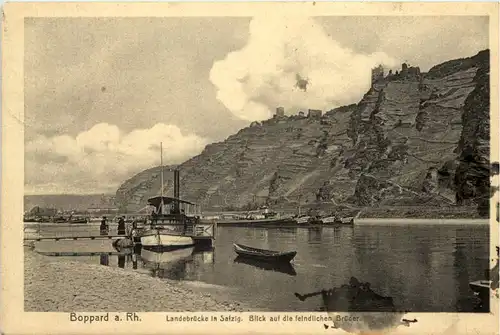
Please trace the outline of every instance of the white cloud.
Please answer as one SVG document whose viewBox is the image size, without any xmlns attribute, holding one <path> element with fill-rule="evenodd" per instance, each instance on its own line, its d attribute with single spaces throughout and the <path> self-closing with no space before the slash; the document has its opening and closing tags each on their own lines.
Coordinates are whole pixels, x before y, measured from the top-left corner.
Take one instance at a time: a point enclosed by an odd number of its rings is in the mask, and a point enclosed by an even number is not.
<svg viewBox="0 0 500 335">
<path fill-rule="evenodd" d="M 217 98 L 237 117 L 249 121 L 267 119 L 273 114 L 275 107 L 283 106 L 292 113 L 296 113 L 298 108 L 312 108 L 327 109 L 358 101 L 370 86 L 371 69 L 380 63 L 391 67 L 397 65 L 396 61 L 384 53 L 378 52 L 368 55 L 356 53 L 336 42 L 335 36 L 329 37 L 323 28 L 313 18 L 295 17 L 290 18 L 276 17 L 254 17 L 251 22 L 248 42 L 242 49 L 228 54 L 225 59 L 215 62 L 210 73 L 210 79 L 217 89 Z M 309 84 L 306 91 L 297 88 L 297 75 L 308 80 Z"/>
<path fill-rule="evenodd" d="M 182 163 L 189 158 L 200 153 L 209 140 L 193 134 L 187 135 L 183 134 L 177 126 L 159 123 L 148 129 L 138 129 L 123 134 L 117 126 L 104 123 L 100 123 L 74 137 L 66 135 L 50 137 L 40 136 L 26 144 L 25 157 L 25 181 L 27 193 L 88 193 L 113 192 L 124 181 L 132 175 L 143 170 L 160 164 L 160 155 L 159 144 L 163 142 L 163 157 L 165 165 Z"/>
</svg>

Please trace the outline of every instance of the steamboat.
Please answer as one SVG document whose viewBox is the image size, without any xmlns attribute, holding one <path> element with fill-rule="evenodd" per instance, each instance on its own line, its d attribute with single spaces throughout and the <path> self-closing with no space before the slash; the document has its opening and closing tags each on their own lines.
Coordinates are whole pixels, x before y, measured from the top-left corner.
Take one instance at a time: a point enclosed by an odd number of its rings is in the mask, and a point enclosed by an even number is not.
<svg viewBox="0 0 500 335">
<path fill-rule="evenodd" d="M 148 205 L 154 207 L 150 216 L 146 218 L 141 227 L 135 226 L 131 232 L 131 236 L 135 242 L 140 243 L 143 248 L 169 250 L 192 247 L 196 245 L 211 245 L 215 234 L 215 222 L 201 220 L 201 211 L 200 206 L 188 201 L 180 199 L 180 171 L 176 168 L 174 171 L 174 191 L 173 197 L 167 197 L 163 195 L 163 187 L 164 183 L 163 172 L 163 158 L 161 158 L 161 185 L 160 196 L 155 197 L 148 199 Z"/>
</svg>

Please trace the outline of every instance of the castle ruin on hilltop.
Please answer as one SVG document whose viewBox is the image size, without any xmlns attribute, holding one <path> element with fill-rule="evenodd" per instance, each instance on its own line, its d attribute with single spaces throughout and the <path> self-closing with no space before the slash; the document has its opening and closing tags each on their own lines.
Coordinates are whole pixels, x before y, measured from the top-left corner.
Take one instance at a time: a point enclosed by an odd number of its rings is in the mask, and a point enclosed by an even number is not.
<svg viewBox="0 0 500 335">
<path fill-rule="evenodd" d="M 390 69 L 386 76 L 385 72 L 385 68 L 381 64 L 376 67 L 371 69 L 371 83 L 370 87 L 373 88 L 375 84 L 379 83 L 383 83 L 389 80 L 401 80 L 405 79 L 414 80 L 420 80 L 421 76 L 420 67 L 411 67 L 406 63 L 402 63 L 400 70 L 394 73 Z M 296 116 L 300 118 L 319 119 L 323 118 L 323 111 L 318 109 L 307 109 L 307 116 L 305 110 L 299 110 Z M 281 122 L 287 118 L 284 107 L 281 106 L 276 108 L 275 114 L 273 115 L 271 120 Z M 252 123 L 253 126 L 257 124 Z"/>
<path fill-rule="evenodd" d="M 394 73 L 390 69 L 386 76 L 385 69 L 381 64 L 376 67 L 371 69 L 371 80 L 370 87 L 373 88 L 375 84 L 379 83 L 383 83 L 389 80 L 421 80 L 421 72 L 419 67 L 414 67 L 410 66 L 406 63 L 402 63 L 400 70 Z M 323 110 L 313 109 L 308 109 L 306 116 L 306 111 L 300 110 L 296 116 L 300 118 L 305 118 L 318 119 L 322 118 L 323 114 Z M 276 108 L 276 112 L 271 119 L 278 120 L 286 118 L 285 112 L 285 108 L 280 106 Z"/>
<path fill-rule="evenodd" d="M 320 118 L 322 115 L 322 110 L 310 109 L 308 111 L 308 118 Z"/>
<path fill-rule="evenodd" d="M 284 107 L 277 107 L 276 110 L 275 117 L 284 117 L 285 115 L 285 111 Z"/>
<path fill-rule="evenodd" d="M 323 115 L 323 111 L 318 109 L 308 109 L 307 112 L 307 116 L 305 116 L 305 112 L 301 110 L 298 112 L 297 116 L 317 119 L 321 118 Z M 285 112 L 285 108 L 283 107 L 277 107 L 276 110 L 275 114 L 273 115 L 273 119 L 281 119 L 286 117 Z"/>
<path fill-rule="evenodd" d="M 380 65 L 375 68 L 372 68 L 371 73 L 371 85 L 372 87 L 374 83 L 384 78 L 384 69 L 382 65 Z"/>
<path fill-rule="evenodd" d="M 375 84 L 384 80 L 385 79 L 391 79 L 395 80 L 400 79 L 411 79 L 420 80 L 421 76 L 420 67 L 411 67 L 406 63 L 402 63 L 400 71 L 396 71 L 394 75 L 390 69 L 386 77 L 385 74 L 385 70 L 383 66 L 379 65 L 371 70 L 371 88 Z"/>
</svg>

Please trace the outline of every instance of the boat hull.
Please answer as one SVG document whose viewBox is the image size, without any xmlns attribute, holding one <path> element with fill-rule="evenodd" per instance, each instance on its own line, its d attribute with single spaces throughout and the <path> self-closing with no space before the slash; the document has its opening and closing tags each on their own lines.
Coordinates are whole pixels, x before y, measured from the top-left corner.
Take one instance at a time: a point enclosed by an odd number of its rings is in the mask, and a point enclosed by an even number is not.
<svg viewBox="0 0 500 335">
<path fill-rule="evenodd" d="M 484 303 L 489 303 L 490 294 L 491 290 L 490 285 L 491 287 L 491 281 L 487 280 L 477 280 L 479 281 L 474 281 L 469 283 L 469 287 L 480 300 Z"/>
<path fill-rule="evenodd" d="M 322 224 L 329 225 L 353 225 L 354 223 L 354 218 L 350 217 L 343 218 L 333 217 L 327 217 L 321 219 Z"/>
<path fill-rule="evenodd" d="M 189 236 L 182 235 L 180 234 L 170 233 L 167 231 L 162 230 L 154 229 L 142 233 L 140 237 L 142 247 L 160 248 L 169 249 L 185 248 L 195 245 L 194 240 Z"/>
<path fill-rule="evenodd" d="M 309 224 L 309 218 L 299 218 L 294 221 L 299 225 L 305 225 Z"/>
<path fill-rule="evenodd" d="M 245 219 L 237 220 L 239 219 L 229 220 L 217 220 L 217 225 L 222 226 L 252 226 L 256 227 L 261 226 L 293 226 L 297 224 L 295 220 L 288 218 L 284 218 L 282 219 Z"/>
<path fill-rule="evenodd" d="M 280 252 L 268 250 L 253 248 L 245 246 L 238 244 L 234 244 L 234 249 L 236 253 L 239 257 L 252 259 L 265 262 L 282 263 L 290 263 L 296 255 L 297 251 L 285 252 Z"/>
</svg>

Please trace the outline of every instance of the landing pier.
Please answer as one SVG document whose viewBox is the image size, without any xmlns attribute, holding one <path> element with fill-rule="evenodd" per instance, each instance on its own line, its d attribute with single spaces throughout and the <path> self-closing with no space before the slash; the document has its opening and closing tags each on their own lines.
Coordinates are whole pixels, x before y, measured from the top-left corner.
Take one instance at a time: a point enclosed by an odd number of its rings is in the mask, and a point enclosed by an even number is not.
<svg viewBox="0 0 500 335">
<path fill-rule="evenodd" d="M 91 225 L 60 225 L 61 228 L 67 228 L 63 231 L 58 231 L 57 233 L 47 232 L 46 236 L 43 231 L 45 224 L 37 224 L 26 228 L 34 230 L 30 233 L 25 231 L 24 241 L 40 242 L 41 241 L 68 241 L 91 240 L 117 240 L 126 239 L 131 240 L 134 245 L 140 246 L 141 243 L 140 238 L 133 238 L 130 234 L 130 230 L 127 230 L 127 234 L 122 234 L 112 233 L 104 234 L 97 229 L 99 227 Z M 176 222 L 156 222 L 166 228 L 178 231 L 184 230 L 184 236 L 188 236 L 192 238 L 196 247 L 206 248 L 207 247 L 212 247 L 215 236 L 217 223 L 213 222 L 202 222 L 191 223 L 186 226 L 184 224 Z M 149 224 L 137 226 L 138 232 L 149 227 Z M 94 231 L 88 229 L 94 227 L 96 228 Z M 54 227 L 54 224 L 49 227 Z"/>
</svg>

